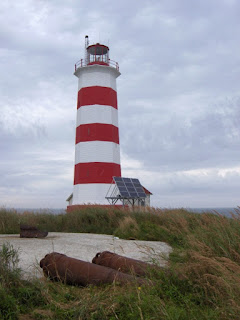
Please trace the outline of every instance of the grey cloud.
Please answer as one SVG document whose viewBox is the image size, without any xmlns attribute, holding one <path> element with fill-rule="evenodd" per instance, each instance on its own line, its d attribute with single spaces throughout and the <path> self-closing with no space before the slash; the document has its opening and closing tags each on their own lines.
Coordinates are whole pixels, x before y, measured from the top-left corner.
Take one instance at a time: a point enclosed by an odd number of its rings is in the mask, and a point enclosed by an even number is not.
<svg viewBox="0 0 240 320">
<path fill-rule="evenodd" d="M 125 124 L 123 132 L 121 134 L 121 143 L 126 153 L 132 157 L 136 154 L 138 159 L 142 159 L 146 168 L 178 168 L 184 170 L 204 166 L 208 167 L 217 166 L 232 165 L 237 163 L 240 147 L 240 131 L 237 119 L 239 119 L 239 98 L 236 102 L 226 103 L 224 107 L 214 108 L 204 115 L 191 119 L 186 125 L 184 115 L 172 115 L 163 122 L 160 115 L 154 118 L 155 113 L 143 113 L 134 123 L 133 116 L 130 120 L 131 125 Z M 219 111 L 223 108 L 222 112 Z"/>
<path fill-rule="evenodd" d="M 65 207 L 65 199 L 72 190 L 77 89 L 77 79 L 73 77 L 74 63 L 84 55 L 84 35 L 88 34 L 91 42 L 102 41 L 110 46 L 110 58 L 119 61 L 121 74 L 118 81 L 119 116 L 121 151 L 129 157 L 142 163 L 142 179 L 155 196 L 154 205 L 206 206 L 210 204 L 235 205 L 239 199 L 235 191 L 240 185 L 238 174 L 233 173 L 221 178 L 215 172 L 201 180 L 197 175 L 186 175 L 182 171 L 239 167 L 239 117 L 239 42 L 238 37 L 240 4 L 236 1 L 162 1 L 152 0 L 142 3 L 136 0 L 131 2 L 121 1 L 114 3 L 102 0 L 97 8 L 87 1 L 25 1 L 3 1 L 0 6 L 0 58 L 1 75 L 0 80 L 0 147 L 1 151 L 0 168 L 1 187 L 0 192 L 0 205 L 6 203 L 16 206 Z M 157 174 L 161 177 L 160 183 L 151 178 Z M 130 174 L 139 174 L 136 167 Z"/>
</svg>

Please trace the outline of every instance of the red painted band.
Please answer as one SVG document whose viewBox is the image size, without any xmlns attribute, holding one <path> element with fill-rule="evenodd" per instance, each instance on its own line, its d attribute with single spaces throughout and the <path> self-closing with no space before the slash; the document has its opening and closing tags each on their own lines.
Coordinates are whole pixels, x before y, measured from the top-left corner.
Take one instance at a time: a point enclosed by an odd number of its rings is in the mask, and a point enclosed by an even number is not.
<svg viewBox="0 0 240 320">
<path fill-rule="evenodd" d="M 113 142 L 119 144 L 119 136 L 118 127 L 108 124 L 94 123 L 92 124 L 85 124 L 81 125 L 76 128 L 76 144 L 80 142 L 93 141 L 108 141 Z"/>
<path fill-rule="evenodd" d="M 116 110 L 117 108 L 117 95 L 116 91 L 111 88 L 107 87 L 95 86 L 91 86 L 93 87 L 85 87 L 79 90 L 78 95 L 78 99 L 77 108 L 80 108 L 81 106 L 90 105 L 96 105 L 94 104 L 113 106 Z"/>
<path fill-rule="evenodd" d="M 94 61 L 87 64 L 88 65 L 95 65 L 93 64 L 104 65 L 109 66 L 109 64 L 105 62 L 101 61 Z"/>
<path fill-rule="evenodd" d="M 80 184 L 97 183 L 112 183 L 113 177 L 114 176 L 121 176 L 121 168 L 119 164 L 112 163 L 98 162 L 93 162 L 91 163 L 80 163 L 75 165 L 74 181 L 74 185 Z"/>
</svg>

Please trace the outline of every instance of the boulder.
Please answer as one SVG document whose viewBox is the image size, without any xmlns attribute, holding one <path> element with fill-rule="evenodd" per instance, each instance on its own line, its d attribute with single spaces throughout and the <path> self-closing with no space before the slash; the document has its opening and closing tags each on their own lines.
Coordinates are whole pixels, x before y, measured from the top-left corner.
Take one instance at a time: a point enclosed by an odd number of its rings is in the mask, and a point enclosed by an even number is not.
<svg viewBox="0 0 240 320">
<path fill-rule="evenodd" d="M 34 226 L 21 224 L 20 227 L 20 237 L 23 238 L 43 238 L 47 236 L 48 234 L 48 232 L 46 231 L 41 231 Z"/>
</svg>

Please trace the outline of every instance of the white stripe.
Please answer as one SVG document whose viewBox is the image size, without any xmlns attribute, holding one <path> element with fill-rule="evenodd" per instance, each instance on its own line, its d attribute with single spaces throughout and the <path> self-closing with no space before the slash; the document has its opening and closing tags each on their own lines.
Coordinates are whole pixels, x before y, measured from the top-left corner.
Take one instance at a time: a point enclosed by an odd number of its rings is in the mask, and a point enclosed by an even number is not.
<svg viewBox="0 0 240 320">
<path fill-rule="evenodd" d="M 116 79 L 119 75 L 119 73 L 116 69 L 94 65 L 95 66 L 91 66 L 80 68 L 79 68 L 75 74 L 79 79 L 78 84 L 78 90 L 79 90 L 84 87 L 99 86 L 107 87 L 111 88 L 116 91 L 117 90 L 116 83 Z"/>
<path fill-rule="evenodd" d="M 75 164 L 81 163 L 96 162 L 106 162 L 120 164 L 120 151 L 119 144 L 113 143 L 115 142 L 97 141 L 92 141 L 88 142 L 81 142 L 75 145 Z"/>
<path fill-rule="evenodd" d="M 109 202 L 105 198 L 111 185 L 112 184 L 77 184 L 79 185 L 74 185 L 73 194 L 73 205 L 82 204 L 109 204 Z"/>
<path fill-rule="evenodd" d="M 115 126 L 118 127 L 118 110 L 110 106 L 102 105 L 86 105 L 88 106 L 83 106 L 78 109 L 77 112 L 77 126 L 81 125 L 82 124 L 99 123 L 106 124 L 110 124 Z"/>
</svg>

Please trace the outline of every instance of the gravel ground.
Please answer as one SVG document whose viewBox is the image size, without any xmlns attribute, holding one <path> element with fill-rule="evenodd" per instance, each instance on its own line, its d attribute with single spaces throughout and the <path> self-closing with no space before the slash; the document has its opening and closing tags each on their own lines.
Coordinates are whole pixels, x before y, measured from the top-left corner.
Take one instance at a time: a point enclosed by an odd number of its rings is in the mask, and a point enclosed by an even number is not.
<svg viewBox="0 0 240 320">
<path fill-rule="evenodd" d="M 14 249 L 17 249 L 19 253 L 19 267 L 23 270 L 24 278 L 38 277 L 42 277 L 42 270 L 39 266 L 39 262 L 45 255 L 54 251 L 68 255 L 68 256 L 86 261 L 91 262 L 96 253 L 107 250 L 124 256 L 149 262 L 156 261 L 161 266 L 166 266 L 168 256 L 171 251 L 171 247 L 164 242 L 154 241 L 147 241 L 125 240 L 119 239 L 109 235 L 90 234 L 78 233 L 57 233 L 53 232 L 48 234 L 47 238 L 40 239 L 34 238 L 30 239 L 26 238 L 20 238 L 19 234 L 11 235 L 0 235 L 0 247 L 4 242 L 8 242 L 13 245 Z"/>
</svg>

